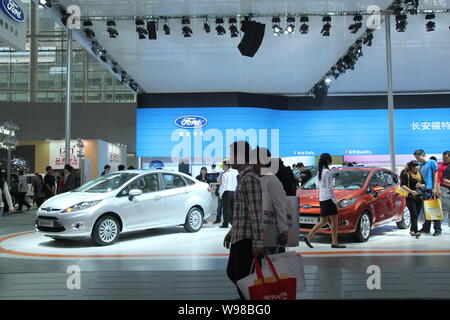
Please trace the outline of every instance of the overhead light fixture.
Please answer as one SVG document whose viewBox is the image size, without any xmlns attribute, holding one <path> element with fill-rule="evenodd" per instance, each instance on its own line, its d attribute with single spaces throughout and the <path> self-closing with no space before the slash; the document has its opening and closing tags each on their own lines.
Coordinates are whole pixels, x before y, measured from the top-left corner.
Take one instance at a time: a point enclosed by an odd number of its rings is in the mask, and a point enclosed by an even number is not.
<svg viewBox="0 0 450 320">
<path fill-rule="evenodd" d="M 308 34 L 309 30 L 309 24 L 308 26 L 309 18 L 307 16 L 303 16 L 300 18 L 300 22 L 303 24 L 300 27 L 300 33 L 303 34 Z"/>
<path fill-rule="evenodd" d="M 433 21 L 430 20 L 434 20 L 436 17 L 434 13 L 431 14 L 427 14 L 425 18 L 425 19 L 429 21 L 426 24 L 426 30 L 427 32 L 431 32 L 435 31 L 436 23 Z"/>
<path fill-rule="evenodd" d="M 349 30 L 351 30 L 351 33 L 356 34 L 362 27 L 362 22 L 363 18 L 362 15 L 355 15 L 353 19 L 354 22 L 355 23 L 349 26 Z"/>
<path fill-rule="evenodd" d="M 324 23 L 323 27 L 321 31 L 322 36 L 326 36 L 329 37 L 330 35 L 331 23 L 331 17 L 329 16 L 325 16 L 324 18 L 323 16 L 322 22 Z"/>
<path fill-rule="evenodd" d="M 211 30 L 210 27 L 208 20 L 206 20 L 203 27 L 206 33 L 210 33 Z"/>
<path fill-rule="evenodd" d="M 100 51 L 103 53 L 100 55 L 100 59 L 105 63 L 109 62 L 108 61 L 107 55 L 107 51 L 105 50 Z"/>
<path fill-rule="evenodd" d="M 396 17 L 396 30 L 399 32 L 405 32 L 408 24 L 407 19 L 407 15 L 405 14 L 397 14 Z"/>
<path fill-rule="evenodd" d="M 182 33 L 185 38 L 190 37 L 193 33 L 192 29 L 190 27 L 190 22 L 189 18 L 185 17 L 183 17 L 182 20 Z"/>
<path fill-rule="evenodd" d="M 61 20 L 62 24 L 65 26 L 67 26 L 67 21 L 70 16 L 70 14 L 68 14 L 65 8 L 61 6 L 60 8 Z"/>
<path fill-rule="evenodd" d="M 237 37 L 239 36 L 239 32 L 237 26 L 237 22 L 236 18 L 232 17 L 234 18 L 230 18 L 229 21 L 230 26 L 229 27 L 230 34 L 232 38 Z"/>
<path fill-rule="evenodd" d="M 419 4 L 419 0 L 406 0 L 404 1 L 405 5 L 405 11 L 406 11 L 413 15 L 415 15 L 419 12 L 417 11 Z"/>
<path fill-rule="evenodd" d="M 364 44 L 370 47 L 372 46 L 373 37 L 373 33 L 370 31 L 368 31 L 368 33 L 366 37 L 364 38 L 363 43 Z"/>
<path fill-rule="evenodd" d="M 215 22 L 216 26 L 217 35 L 225 35 L 226 33 L 226 31 L 224 27 L 223 28 L 224 20 L 221 18 L 216 18 Z"/>
<path fill-rule="evenodd" d="M 286 22 L 287 22 L 287 26 L 285 30 L 285 34 L 288 35 L 292 35 L 294 33 L 295 29 L 295 17 L 291 16 L 288 16 Z"/>
<path fill-rule="evenodd" d="M 111 20 L 107 21 L 107 31 L 109 35 L 110 38 L 117 38 L 119 35 L 118 31 L 115 29 L 116 25 L 115 21 L 114 20 Z"/>
<path fill-rule="evenodd" d="M 42 7 L 46 7 L 51 8 L 52 6 L 52 2 L 49 0 L 39 0 L 39 5 Z"/>
<path fill-rule="evenodd" d="M 272 22 L 272 27 L 274 35 L 275 36 L 281 36 L 283 34 L 283 30 L 280 25 L 281 21 L 279 17 L 273 17 Z"/>
<path fill-rule="evenodd" d="M 96 35 L 95 35 L 94 31 L 88 28 L 84 29 L 84 32 L 87 38 L 90 39 L 94 39 Z"/>
<path fill-rule="evenodd" d="M 141 19 L 136 19 L 135 22 L 136 27 L 136 31 L 138 34 L 140 40 L 146 39 L 146 35 L 148 34 L 147 30 L 144 28 L 145 24 L 145 22 Z"/>
<path fill-rule="evenodd" d="M 163 24 L 163 29 L 165 33 L 165 35 L 170 35 L 170 28 L 168 24 L 167 25 L 167 21 L 166 19 L 164 26 Z"/>
<path fill-rule="evenodd" d="M 127 73 L 124 71 L 122 71 L 121 74 L 121 83 L 124 84 L 127 82 Z"/>
</svg>

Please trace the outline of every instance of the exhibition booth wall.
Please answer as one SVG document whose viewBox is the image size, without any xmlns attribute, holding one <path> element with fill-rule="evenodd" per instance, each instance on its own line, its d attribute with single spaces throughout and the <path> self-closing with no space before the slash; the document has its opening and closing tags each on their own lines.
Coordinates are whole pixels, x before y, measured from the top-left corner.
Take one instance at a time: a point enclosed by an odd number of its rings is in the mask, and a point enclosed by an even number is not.
<svg viewBox="0 0 450 320">
<path fill-rule="evenodd" d="M 101 173 L 105 165 L 111 165 L 112 171 L 116 171 L 119 164 L 127 165 L 127 151 L 125 147 L 96 139 L 83 139 L 84 147 L 83 152 L 88 164 L 85 164 L 84 171 L 88 173 L 87 180 L 97 178 Z M 65 161 L 65 140 L 48 140 L 46 141 L 21 141 L 20 146 L 35 146 L 35 152 L 34 158 L 35 166 L 35 171 L 41 173 L 45 173 L 45 168 L 50 165 L 53 169 L 58 170 L 64 169 Z M 80 151 L 75 140 L 71 140 L 71 159 L 70 164 L 76 169 L 80 169 L 81 163 L 77 155 Z"/>
</svg>

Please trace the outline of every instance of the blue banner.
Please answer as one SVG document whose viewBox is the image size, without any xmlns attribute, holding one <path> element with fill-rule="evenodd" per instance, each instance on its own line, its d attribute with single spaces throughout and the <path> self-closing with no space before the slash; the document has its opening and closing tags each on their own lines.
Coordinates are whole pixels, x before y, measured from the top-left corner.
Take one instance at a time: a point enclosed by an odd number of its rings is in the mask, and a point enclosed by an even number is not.
<svg viewBox="0 0 450 320">
<path fill-rule="evenodd" d="M 270 147 L 279 142 L 279 153 L 281 157 L 308 155 L 319 155 L 325 151 L 334 155 L 382 155 L 389 154 L 389 138 L 388 111 L 383 109 L 368 110 L 288 111 L 259 108 L 138 108 L 137 113 L 137 157 L 170 157 L 174 147 L 181 142 L 183 137 L 192 139 L 192 149 L 196 138 L 200 141 L 203 151 L 212 142 L 202 139 L 211 128 L 223 134 L 223 155 L 229 154 L 225 139 L 227 131 L 239 129 L 252 130 L 258 134 L 257 144 Z M 400 109 L 395 111 L 395 124 L 396 154 L 412 154 L 414 150 L 420 148 L 429 153 L 441 153 L 450 148 L 448 144 L 450 137 L 450 108 L 431 108 L 429 109 Z"/>
</svg>

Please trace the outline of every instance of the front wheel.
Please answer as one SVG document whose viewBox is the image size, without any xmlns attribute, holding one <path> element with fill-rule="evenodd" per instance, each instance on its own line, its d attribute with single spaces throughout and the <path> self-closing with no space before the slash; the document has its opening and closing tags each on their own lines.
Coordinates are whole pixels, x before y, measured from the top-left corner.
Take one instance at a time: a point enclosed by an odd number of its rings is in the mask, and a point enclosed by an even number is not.
<svg viewBox="0 0 450 320">
<path fill-rule="evenodd" d="M 114 243 L 118 239 L 120 231 L 120 227 L 119 223 L 115 217 L 109 216 L 104 216 L 97 221 L 93 229 L 91 238 L 97 245 L 104 246 L 110 245 Z"/>
<path fill-rule="evenodd" d="M 187 215 L 184 227 L 187 232 L 195 232 L 199 231 L 202 227 L 203 223 L 203 214 L 200 208 L 195 207 L 190 209 Z"/>
<path fill-rule="evenodd" d="M 409 210 L 408 207 L 405 206 L 405 208 L 403 212 L 402 219 L 400 222 L 397 222 L 397 227 L 400 229 L 407 229 L 410 227 L 411 223 L 411 215 Z"/>
<path fill-rule="evenodd" d="M 360 218 L 358 224 L 357 230 L 353 235 L 353 237 L 356 241 L 361 242 L 365 242 L 369 239 L 370 235 L 371 227 L 371 222 L 370 215 L 366 212 L 364 212 Z"/>
</svg>

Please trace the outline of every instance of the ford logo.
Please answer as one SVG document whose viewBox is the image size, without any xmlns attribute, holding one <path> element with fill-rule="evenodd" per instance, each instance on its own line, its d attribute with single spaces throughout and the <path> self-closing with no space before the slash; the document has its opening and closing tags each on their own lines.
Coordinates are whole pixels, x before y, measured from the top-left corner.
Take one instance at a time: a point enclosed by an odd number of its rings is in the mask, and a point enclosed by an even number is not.
<svg viewBox="0 0 450 320">
<path fill-rule="evenodd" d="M 25 18 L 25 14 L 24 12 L 17 3 L 13 0 L 1 0 L 2 2 L 2 7 L 4 12 L 8 15 L 15 21 L 20 23 L 24 22 Z"/>
<path fill-rule="evenodd" d="M 192 129 L 201 128 L 207 125 L 207 119 L 203 117 L 199 116 L 184 116 L 177 118 L 175 121 L 175 123 L 178 127 L 188 129 Z"/>
</svg>

